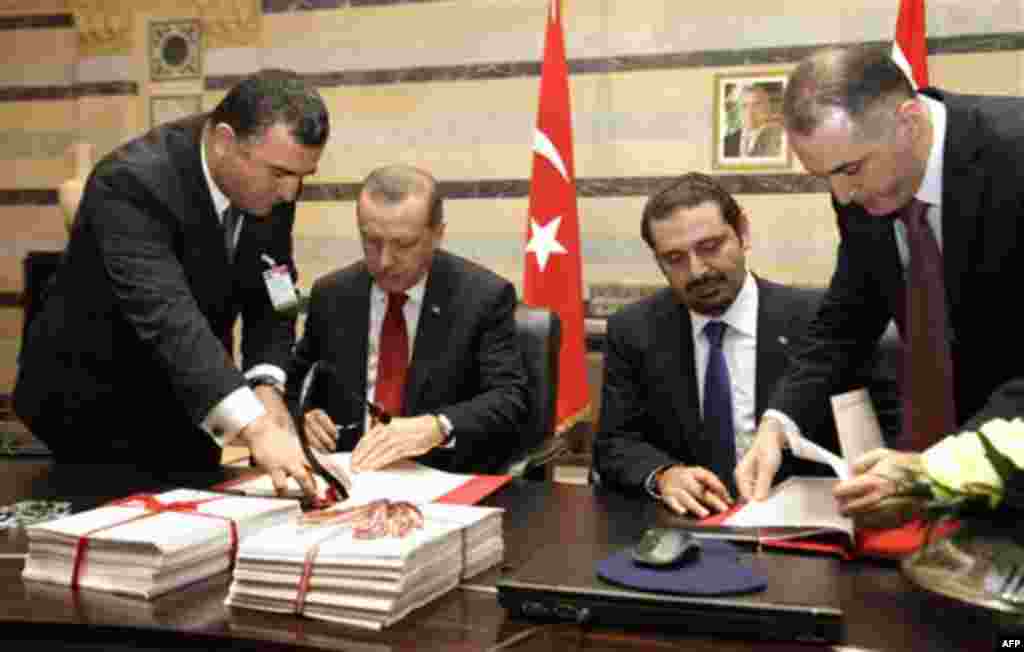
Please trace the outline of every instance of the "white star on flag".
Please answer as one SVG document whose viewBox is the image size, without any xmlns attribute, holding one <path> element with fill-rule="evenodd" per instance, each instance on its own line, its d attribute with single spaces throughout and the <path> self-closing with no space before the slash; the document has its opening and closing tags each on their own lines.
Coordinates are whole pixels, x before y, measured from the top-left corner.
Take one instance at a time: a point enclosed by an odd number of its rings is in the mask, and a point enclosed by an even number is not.
<svg viewBox="0 0 1024 652">
<path fill-rule="evenodd" d="M 560 216 L 552 219 L 546 225 L 540 226 L 532 217 L 530 221 L 531 237 L 524 251 L 535 253 L 541 273 L 544 271 L 549 258 L 553 254 L 564 254 L 568 252 L 557 239 L 558 228 L 562 218 Z"/>
</svg>

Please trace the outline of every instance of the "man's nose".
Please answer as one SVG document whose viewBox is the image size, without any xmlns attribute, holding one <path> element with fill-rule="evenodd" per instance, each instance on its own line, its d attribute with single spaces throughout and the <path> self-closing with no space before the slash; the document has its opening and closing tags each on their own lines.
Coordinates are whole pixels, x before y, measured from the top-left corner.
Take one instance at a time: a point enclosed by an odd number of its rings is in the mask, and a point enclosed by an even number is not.
<svg viewBox="0 0 1024 652">
<path fill-rule="evenodd" d="M 706 262 L 702 256 L 692 251 L 689 255 L 689 271 L 692 278 L 697 278 L 703 275 L 709 268 Z"/>
</svg>

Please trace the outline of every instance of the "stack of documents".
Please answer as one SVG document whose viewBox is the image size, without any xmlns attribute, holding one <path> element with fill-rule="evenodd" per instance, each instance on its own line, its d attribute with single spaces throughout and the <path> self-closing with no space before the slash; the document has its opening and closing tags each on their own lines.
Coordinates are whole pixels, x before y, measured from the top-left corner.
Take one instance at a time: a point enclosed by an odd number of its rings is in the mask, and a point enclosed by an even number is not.
<svg viewBox="0 0 1024 652">
<path fill-rule="evenodd" d="M 28 527 L 29 551 L 23 574 L 24 579 L 100 590 L 148 599 L 230 568 L 239 543 L 256 532 L 289 521 L 295 523 L 300 513 L 297 503 L 291 500 L 231 496 L 203 491 L 179 489 L 159 494 L 131 497 L 88 511 Z"/>
<path fill-rule="evenodd" d="M 286 524 L 262 532 L 242 543 L 226 605 L 267 611 L 303 614 L 310 617 L 378 631 L 454 588 L 462 578 L 478 573 L 501 561 L 503 554 L 501 509 L 432 503 L 417 506 L 424 519 L 421 526 L 402 535 L 368 539 L 360 538 L 349 522 L 309 526 Z"/>
</svg>

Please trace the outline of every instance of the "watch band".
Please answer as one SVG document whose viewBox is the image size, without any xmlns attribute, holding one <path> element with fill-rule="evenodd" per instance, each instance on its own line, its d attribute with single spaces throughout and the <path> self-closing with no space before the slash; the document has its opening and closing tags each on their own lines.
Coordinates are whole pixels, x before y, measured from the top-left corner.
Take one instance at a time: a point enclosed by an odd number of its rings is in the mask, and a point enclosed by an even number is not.
<svg viewBox="0 0 1024 652">
<path fill-rule="evenodd" d="M 284 394 L 284 389 L 283 385 L 278 378 L 270 374 L 259 374 L 254 376 L 247 378 L 247 383 L 250 389 L 254 389 L 260 386 L 271 386 L 279 392 Z"/>
</svg>

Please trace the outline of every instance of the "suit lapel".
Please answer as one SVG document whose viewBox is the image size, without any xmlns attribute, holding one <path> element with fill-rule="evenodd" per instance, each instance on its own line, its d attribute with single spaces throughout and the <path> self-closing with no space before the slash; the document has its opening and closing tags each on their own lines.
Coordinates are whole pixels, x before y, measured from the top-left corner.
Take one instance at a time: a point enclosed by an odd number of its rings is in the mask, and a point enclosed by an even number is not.
<svg viewBox="0 0 1024 652">
<path fill-rule="evenodd" d="M 331 394 L 341 396 L 341 404 L 349 406 L 354 420 L 362 419 L 365 415 L 362 404 L 356 401 L 356 397 L 367 397 L 367 380 L 370 302 L 371 278 L 363 262 L 350 284 L 342 286 L 336 302 L 337 308 L 336 318 L 329 321 L 335 325 L 333 331 L 327 335 L 332 341 L 342 343 L 340 350 L 345 352 L 344 359 L 351 353 L 352 358 L 339 360 L 335 372 L 340 391 Z"/>
<path fill-rule="evenodd" d="M 971 268 L 970 248 L 977 240 L 975 232 L 982 217 L 979 213 L 984 181 L 982 168 L 974 164 L 980 144 L 976 136 L 981 131 L 977 128 L 975 117 L 960 104 L 959 97 L 935 93 L 944 102 L 947 109 L 947 132 L 944 152 L 942 226 L 944 280 L 949 310 L 949 324 L 956 324 L 959 305 L 951 301 L 950 297 L 964 297 L 962 284 Z"/>
<path fill-rule="evenodd" d="M 700 414 L 699 397 L 691 321 L 687 310 L 677 302 L 671 289 L 664 291 L 658 308 L 657 319 L 659 327 L 652 329 L 652 354 L 656 356 L 659 376 L 667 380 L 678 422 L 682 425 L 680 436 L 691 433 L 700 433 L 700 443 L 694 438 L 690 439 L 691 445 L 704 449 L 706 440 Z"/>
<path fill-rule="evenodd" d="M 202 121 L 197 121 L 188 128 L 181 131 L 182 138 L 174 142 L 181 147 L 170 146 L 177 152 L 174 157 L 179 176 L 183 180 L 182 211 L 185 233 L 183 257 L 186 261 L 186 269 L 201 270 L 202 278 L 192 279 L 191 286 L 199 304 L 208 307 L 210 311 L 225 314 L 231 311 L 226 301 L 231 294 L 233 279 L 225 251 L 223 233 L 202 168 L 200 150 L 202 143 Z"/>
<path fill-rule="evenodd" d="M 790 310 L 784 294 L 778 292 L 776 287 L 755 277 L 759 292 L 758 305 L 755 374 L 755 424 L 764 409 L 763 402 L 770 397 L 777 380 L 787 365 L 789 344 L 789 320 Z"/>
<path fill-rule="evenodd" d="M 443 357 L 448 336 L 451 331 L 454 317 L 454 310 L 451 304 L 452 283 L 451 260 L 442 251 L 438 251 L 431 266 L 425 290 L 413 348 L 413 353 L 406 381 L 403 404 L 406 414 L 417 414 L 419 403 L 430 378 L 430 371 Z"/>
</svg>

